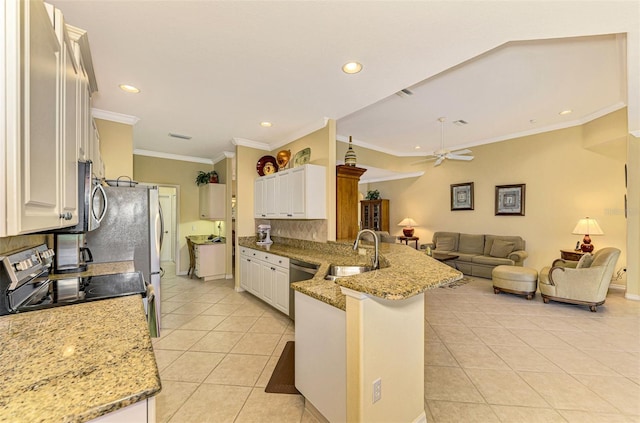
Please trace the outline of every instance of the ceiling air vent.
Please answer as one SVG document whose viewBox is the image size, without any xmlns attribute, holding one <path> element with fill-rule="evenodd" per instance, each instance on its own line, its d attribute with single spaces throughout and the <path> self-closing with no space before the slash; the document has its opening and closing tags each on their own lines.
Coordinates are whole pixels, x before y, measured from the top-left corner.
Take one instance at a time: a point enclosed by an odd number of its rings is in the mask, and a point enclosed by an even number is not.
<svg viewBox="0 0 640 423">
<path fill-rule="evenodd" d="M 169 137 L 170 136 L 174 138 L 178 138 L 181 139 L 190 140 L 192 137 L 188 135 L 179 134 L 175 133 L 169 133 Z"/>
<path fill-rule="evenodd" d="M 405 97 L 412 96 L 413 94 L 413 92 L 408 89 L 403 89 L 399 91 L 396 94 L 401 97 Z"/>
<path fill-rule="evenodd" d="M 463 126 L 468 124 L 468 122 L 464 120 L 460 119 L 460 120 L 453 121 L 453 124 L 460 126 Z"/>
</svg>

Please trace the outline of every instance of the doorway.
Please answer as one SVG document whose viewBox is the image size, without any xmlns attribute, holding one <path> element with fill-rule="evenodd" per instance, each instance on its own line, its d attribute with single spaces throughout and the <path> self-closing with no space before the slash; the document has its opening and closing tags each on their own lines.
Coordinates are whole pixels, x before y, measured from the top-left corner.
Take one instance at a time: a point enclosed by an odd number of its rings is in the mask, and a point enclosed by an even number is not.
<svg viewBox="0 0 640 423">
<path fill-rule="evenodd" d="M 169 186 L 159 186 L 159 199 L 163 214 L 164 231 L 164 235 L 160 256 L 161 262 L 165 268 L 171 266 L 165 266 L 168 264 L 175 268 L 176 264 L 176 240 L 178 239 L 177 230 L 177 188 Z"/>
</svg>

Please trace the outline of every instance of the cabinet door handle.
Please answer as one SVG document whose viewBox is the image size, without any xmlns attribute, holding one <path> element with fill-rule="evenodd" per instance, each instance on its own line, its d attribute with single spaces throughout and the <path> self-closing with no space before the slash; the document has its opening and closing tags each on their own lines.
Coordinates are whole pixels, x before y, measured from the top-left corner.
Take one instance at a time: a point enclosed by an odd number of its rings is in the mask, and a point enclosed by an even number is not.
<svg viewBox="0 0 640 423">
<path fill-rule="evenodd" d="M 277 270 L 273 267 L 271 267 L 271 270 L 273 271 Z"/>
<path fill-rule="evenodd" d="M 71 220 L 72 218 L 72 214 L 71 212 L 67 212 L 59 215 L 60 218 L 66 220 Z"/>
</svg>

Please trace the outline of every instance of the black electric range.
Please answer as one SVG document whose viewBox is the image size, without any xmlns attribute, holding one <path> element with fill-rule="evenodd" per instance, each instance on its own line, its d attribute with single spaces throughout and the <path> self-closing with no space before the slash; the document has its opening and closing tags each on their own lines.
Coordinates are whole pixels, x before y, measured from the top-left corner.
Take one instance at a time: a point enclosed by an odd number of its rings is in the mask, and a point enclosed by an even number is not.
<svg viewBox="0 0 640 423">
<path fill-rule="evenodd" d="M 134 272 L 85 277 L 70 277 L 54 280 L 48 279 L 54 253 L 45 244 L 16 252 L 9 255 L 0 257 L 2 264 L 0 271 L 0 315 L 30 311 L 53 307 L 63 306 L 85 302 L 130 295 L 146 295 L 146 285 L 141 272 Z"/>
</svg>

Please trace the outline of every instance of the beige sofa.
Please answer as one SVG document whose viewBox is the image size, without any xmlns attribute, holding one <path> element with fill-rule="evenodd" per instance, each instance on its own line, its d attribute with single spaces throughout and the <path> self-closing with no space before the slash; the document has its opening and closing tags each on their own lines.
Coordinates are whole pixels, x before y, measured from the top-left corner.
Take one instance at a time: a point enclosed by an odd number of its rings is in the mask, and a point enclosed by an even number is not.
<svg viewBox="0 0 640 423">
<path fill-rule="evenodd" d="M 432 250 L 459 255 L 457 259 L 444 262 L 469 275 L 491 279 L 493 269 L 498 265 L 521 266 L 528 255 L 525 250 L 525 241 L 519 236 L 508 236 L 477 234 L 468 234 L 453 232 L 434 232 L 432 243 L 421 245 L 424 250 L 428 245 Z"/>
<path fill-rule="evenodd" d="M 390 235 L 388 231 L 374 231 L 378 237 L 379 241 L 380 242 L 393 243 L 397 242 L 397 238 L 394 236 Z M 370 233 L 366 232 L 362 234 L 361 239 L 367 241 L 373 242 L 373 239 Z"/>
</svg>

